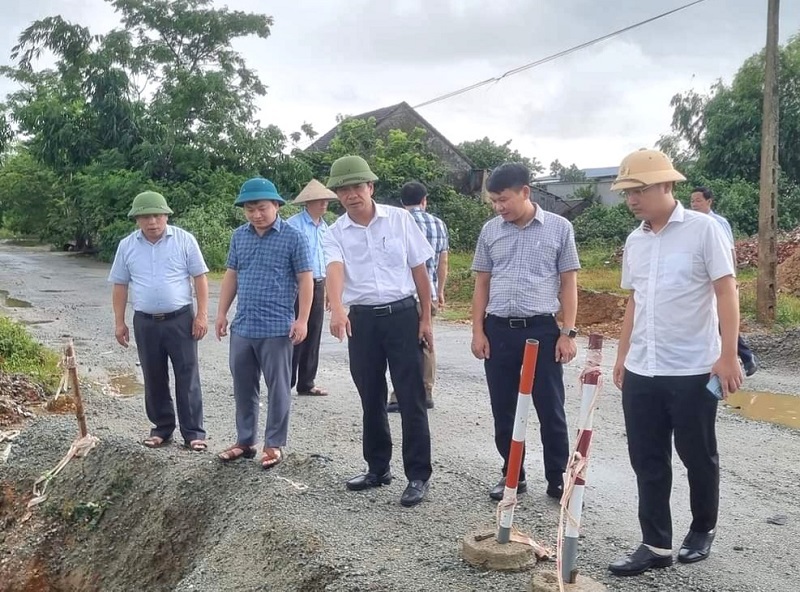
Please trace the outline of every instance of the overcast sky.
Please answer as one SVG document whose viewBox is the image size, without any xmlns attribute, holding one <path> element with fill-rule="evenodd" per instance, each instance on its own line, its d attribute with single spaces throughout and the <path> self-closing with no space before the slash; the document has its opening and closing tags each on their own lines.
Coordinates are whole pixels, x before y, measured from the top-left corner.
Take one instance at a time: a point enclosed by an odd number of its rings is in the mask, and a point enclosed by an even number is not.
<svg viewBox="0 0 800 592">
<path fill-rule="evenodd" d="M 305 120 L 322 134 L 335 124 L 336 114 L 356 114 L 405 100 L 414 105 L 568 48 L 687 3 L 686 0 L 324 0 L 231 0 L 215 4 L 237 10 L 266 12 L 275 18 L 272 34 L 267 40 L 242 40 L 236 46 L 270 89 L 260 103 L 262 121 L 294 132 Z M 717 78 L 729 82 L 744 59 L 761 49 L 765 43 L 767 0 L 707 0 L 701 4 L 550 63 L 458 97 L 420 109 L 420 113 L 454 143 L 488 136 L 499 143 L 511 139 L 511 146 L 547 165 L 555 158 L 582 167 L 615 166 L 627 152 L 643 146 L 651 147 L 661 133 L 668 132 L 671 118 L 670 97 L 690 88 L 705 92 Z M 0 62 L 7 63 L 9 51 L 20 31 L 36 18 L 59 14 L 100 34 L 118 25 L 118 18 L 104 0 L 6 0 L 0 4 Z M 800 31 L 800 1 L 782 1 L 781 42 Z M 0 96 L 12 89 L 7 81 L 0 80 Z"/>
</svg>

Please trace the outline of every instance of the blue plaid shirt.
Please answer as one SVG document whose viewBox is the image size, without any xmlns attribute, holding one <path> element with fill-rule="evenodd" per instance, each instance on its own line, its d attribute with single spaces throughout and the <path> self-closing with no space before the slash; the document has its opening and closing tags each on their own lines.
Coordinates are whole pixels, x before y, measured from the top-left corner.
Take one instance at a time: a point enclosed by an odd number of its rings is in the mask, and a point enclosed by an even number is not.
<svg viewBox="0 0 800 592">
<path fill-rule="evenodd" d="M 426 262 L 426 268 L 431 284 L 431 295 L 434 302 L 438 300 L 438 271 L 439 261 L 441 253 L 449 251 L 449 241 L 448 232 L 445 224 L 441 219 L 426 212 L 421 207 L 409 208 L 409 210 L 416 223 L 425 236 L 431 246 L 434 250 L 434 256 Z"/>
<path fill-rule="evenodd" d="M 262 236 L 258 235 L 249 223 L 240 226 L 233 232 L 226 267 L 237 272 L 237 310 L 231 326 L 231 331 L 244 338 L 263 338 L 287 336 L 295 319 L 294 305 L 298 290 L 297 274 L 312 271 L 308 242 L 302 233 L 277 217 L 274 226 Z"/>
</svg>

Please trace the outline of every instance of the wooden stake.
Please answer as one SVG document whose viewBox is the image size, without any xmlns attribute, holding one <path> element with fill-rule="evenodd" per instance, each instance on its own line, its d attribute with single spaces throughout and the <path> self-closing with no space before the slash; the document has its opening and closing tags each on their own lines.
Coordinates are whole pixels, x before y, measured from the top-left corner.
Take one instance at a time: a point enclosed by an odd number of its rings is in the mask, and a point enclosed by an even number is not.
<svg viewBox="0 0 800 592">
<path fill-rule="evenodd" d="M 74 347 L 71 337 L 67 343 L 65 354 L 66 356 L 66 366 L 68 370 L 70 379 L 72 386 L 78 424 L 81 438 L 87 436 L 88 432 L 84 410 L 80 391 Z"/>
</svg>

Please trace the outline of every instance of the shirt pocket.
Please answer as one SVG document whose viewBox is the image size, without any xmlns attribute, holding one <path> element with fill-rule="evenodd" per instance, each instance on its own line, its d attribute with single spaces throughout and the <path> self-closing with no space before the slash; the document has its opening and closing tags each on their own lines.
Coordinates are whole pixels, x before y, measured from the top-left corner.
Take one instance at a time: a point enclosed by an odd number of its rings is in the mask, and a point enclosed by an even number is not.
<svg viewBox="0 0 800 592">
<path fill-rule="evenodd" d="M 663 258 L 660 271 L 660 286 L 664 288 L 683 288 L 688 287 L 691 281 L 693 262 L 693 257 L 692 253 L 681 252 L 677 253 L 670 253 Z"/>
<path fill-rule="evenodd" d="M 391 268 L 404 267 L 407 259 L 404 242 L 398 239 L 387 238 L 379 244 L 377 250 L 379 263 Z"/>
</svg>

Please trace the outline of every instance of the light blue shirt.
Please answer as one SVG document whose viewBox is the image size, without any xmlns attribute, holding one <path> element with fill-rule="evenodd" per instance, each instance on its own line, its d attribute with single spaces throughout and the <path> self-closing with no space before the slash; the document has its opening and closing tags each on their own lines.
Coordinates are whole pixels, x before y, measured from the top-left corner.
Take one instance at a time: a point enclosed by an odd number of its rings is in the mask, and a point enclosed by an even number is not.
<svg viewBox="0 0 800 592">
<path fill-rule="evenodd" d="M 713 211 L 710 211 L 710 215 L 718 222 L 725 232 L 726 236 L 730 242 L 732 248 L 734 246 L 735 242 L 731 226 L 727 219 Z"/>
<path fill-rule="evenodd" d="M 312 269 L 314 279 L 323 279 L 326 275 L 325 271 L 326 267 L 323 243 L 323 239 L 328 230 L 328 226 L 324 219 L 320 219 L 320 224 L 316 225 L 305 208 L 303 211 L 288 218 L 287 221 L 290 225 L 301 231 L 306 238 L 310 247 Z"/>
<path fill-rule="evenodd" d="M 164 235 L 155 243 L 150 243 L 138 229 L 120 241 L 108 279 L 111 284 L 129 285 L 129 299 L 135 311 L 153 314 L 172 312 L 186 305 L 192 304 L 192 278 L 209 272 L 194 235 L 180 228 L 167 225 Z"/>
</svg>

